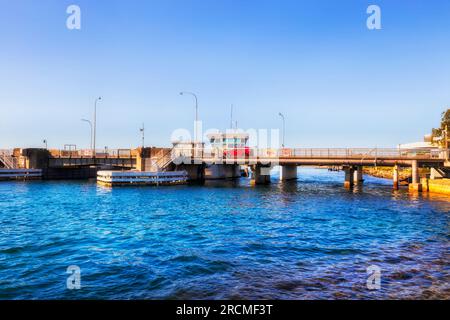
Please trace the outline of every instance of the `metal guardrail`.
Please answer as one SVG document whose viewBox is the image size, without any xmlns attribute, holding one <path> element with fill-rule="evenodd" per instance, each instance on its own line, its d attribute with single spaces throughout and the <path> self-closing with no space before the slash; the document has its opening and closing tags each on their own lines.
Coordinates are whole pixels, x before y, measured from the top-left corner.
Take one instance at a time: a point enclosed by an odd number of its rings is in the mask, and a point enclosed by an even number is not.
<svg viewBox="0 0 450 320">
<path fill-rule="evenodd" d="M 162 184 L 183 183 L 188 180 L 188 175 L 186 171 L 158 172 L 151 172 L 129 171 L 97 171 L 97 182 L 104 184 L 110 185 L 121 184 L 152 184 L 157 185 Z"/>
<path fill-rule="evenodd" d="M 367 159 L 379 158 L 398 159 L 440 159 L 443 155 L 443 150 L 435 149 L 437 150 L 421 149 L 404 149 L 374 148 L 370 149 L 366 148 L 312 148 L 308 149 L 287 149 L 278 154 L 282 157 L 290 157 L 313 158 L 341 158 L 358 159 L 362 158 Z"/>
<path fill-rule="evenodd" d="M 172 160 L 180 157 L 201 158 L 230 159 L 237 158 L 237 159 L 252 158 L 279 158 L 330 159 L 359 159 L 363 160 L 374 159 L 421 160 L 434 159 L 445 159 L 446 151 L 441 149 L 411 149 L 379 148 L 294 148 L 272 149 L 267 148 L 263 149 L 251 148 L 220 149 L 216 148 L 212 149 L 178 148 L 174 148 L 172 152 Z"/>
<path fill-rule="evenodd" d="M 5 178 L 9 178 L 9 179 L 13 178 L 17 179 L 22 178 L 41 177 L 42 175 L 42 170 L 40 169 L 1 169 L 0 172 L 0 180 Z"/>
<path fill-rule="evenodd" d="M 156 167 L 157 165 L 158 171 L 160 170 L 164 171 L 168 165 L 172 162 L 172 157 L 171 157 L 173 150 L 174 149 L 163 149 L 155 156 L 156 160 L 155 163 Z"/>
<path fill-rule="evenodd" d="M 134 153 L 132 149 L 99 149 L 94 151 L 90 149 L 71 150 L 67 150 L 51 149 L 49 151 L 52 157 L 57 158 L 114 158 L 125 159 L 136 158 L 136 154 Z"/>
<path fill-rule="evenodd" d="M 0 149 L 0 161 L 6 169 L 14 169 L 18 168 L 18 162 L 16 158 L 14 157 L 13 156 L 13 150 L 6 149 L 2 149 L 1 151 Z"/>
</svg>

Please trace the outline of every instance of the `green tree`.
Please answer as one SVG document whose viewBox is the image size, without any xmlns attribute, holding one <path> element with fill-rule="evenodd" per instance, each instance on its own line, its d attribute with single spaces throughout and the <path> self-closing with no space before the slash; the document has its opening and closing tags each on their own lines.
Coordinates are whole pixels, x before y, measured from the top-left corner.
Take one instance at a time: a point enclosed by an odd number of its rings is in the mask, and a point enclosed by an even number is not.
<svg viewBox="0 0 450 320">
<path fill-rule="evenodd" d="M 448 143 L 450 140 L 449 132 L 450 124 L 450 109 L 448 109 L 442 113 L 442 117 L 440 127 L 432 129 L 432 141 L 441 147 L 448 148 Z M 447 142 L 447 146 L 445 145 Z"/>
</svg>

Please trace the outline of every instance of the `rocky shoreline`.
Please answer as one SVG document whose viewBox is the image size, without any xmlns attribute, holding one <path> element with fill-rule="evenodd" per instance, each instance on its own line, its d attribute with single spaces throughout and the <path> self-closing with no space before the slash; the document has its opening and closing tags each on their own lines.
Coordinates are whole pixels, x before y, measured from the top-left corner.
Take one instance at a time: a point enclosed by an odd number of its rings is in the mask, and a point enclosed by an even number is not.
<svg viewBox="0 0 450 320">
<path fill-rule="evenodd" d="M 393 171 L 392 167 L 364 167 L 363 169 L 363 173 L 370 176 L 392 180 L 393 178 Z M 410 180 L 412 175 L 411 170 L 411 168 L 400 168 L 399 171 L 399 175 L 400 181 L 408 181 Z M 419 168 L 419 176 L 422 177 L 426 177 L 429 173 L 429 169 L 423 168 Z"/>
</svg>

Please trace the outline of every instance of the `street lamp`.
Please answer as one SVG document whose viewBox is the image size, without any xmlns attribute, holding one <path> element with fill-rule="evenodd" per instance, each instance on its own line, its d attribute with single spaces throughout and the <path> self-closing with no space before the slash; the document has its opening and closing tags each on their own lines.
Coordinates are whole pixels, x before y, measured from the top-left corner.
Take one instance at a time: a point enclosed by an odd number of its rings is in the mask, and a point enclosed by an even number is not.
<svg viewBox="0 0 450 320">
<path fill-rule="evenodd" d="M 279 115 L 282 119 L 283 124 L 282 131 L 282 148 L 286 147 L 285 146 L 285 118 L 284 116 L 280 111 Z"/>
<path fill-rule="evenodd" d="M 195 118 L 194 135 L 194 142 L 197 142 L 197 131 L 198 113 L 198 99 L 196 94 L 191 92 L 180 92 L 180 95 L 189 94 L 187 95 L 192 95 L 195 99 Z"/>
<path fill-rule="evenodd" d="M 81 119 L 81 121 L 86 122 L 90 125 L 90 148 L 92 152 L 93 142 L 92 144 L 93 134 L 93 129 L 92 122 L 89 120 L 85 119 Z"/>
<path fill-rule="evenodd" d="M 45 145 L 45 149 L 48 149 L 47 140 L 48 139 L 44 139 L 43 142 Z"/>
<path fill-rule="evenodd" d="M 93 141 L 93 157 L 95 157 L 96 141 L 96 118 L 97 102 L 103 98 L 99 97 L 95 100 L 94 107 L 94 118 Z"/>
<path fill-rule="evenodd" d="M 445 151 L 446 159 L 448 162 L 449 158 L 449 152 L 448 135 L 448 125 L 445 125 Z"/>
<path fill-rule="evenodd" d="M 145 136 L 145 131 L 144 122 L 142 125 L 142 128 L 140 128 L 140 132 L 142 133 L 142 148 L 144 148 Z"/>
</svg>

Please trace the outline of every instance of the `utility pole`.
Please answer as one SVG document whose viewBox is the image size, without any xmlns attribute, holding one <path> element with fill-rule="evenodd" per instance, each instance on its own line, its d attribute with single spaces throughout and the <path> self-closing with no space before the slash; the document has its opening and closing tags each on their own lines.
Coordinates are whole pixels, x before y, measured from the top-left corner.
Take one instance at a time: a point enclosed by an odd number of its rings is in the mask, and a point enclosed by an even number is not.
<svg viewBox="0 0 450 320">
<path fill-rule="evenodd" d="M 89 120 L 85 119 L 81 119 L 81 121 L 88 123 L 90 127 L 90 149 L 92 153 L 92 155 L 94 154 L 93 149 L 93 129 L 92 122 Z"/>
<path fill-rule="evenodd" d="M 96 142 L 96 120 L 97 106 L 97 102 L 103 98 L 99 97 L 97 98 L 96 99 L 94 105 L 94 119 L 93 140 L 93 156 L 95 159 L 96 152 L 95 154 Z"/>
<path fill-rule="evenodd" d="M 448 126 L 446 123 L 445 128 L 445 149 L 446 159 L 448 162 L 449 158 L 449 153 L 448 136 Z"/>
<path fill-rule="evenodd" d="M 197 128 L 198 122 L 198 98 L 196 94 L 195 93 L 183 91 L 178 94 L 183 95 L 187 94 L 193 96 L 195 100 L 195 118 L 194 135 L 194 143 L 197 143 L 197 136 L 198 126 Z"/>
<path fill-rule="evenodd" d="M 231 104 L 231 108 L 230 121 L 230 128 L 233 129 L 233 104 Z"/>
<path fill-rule="evenodd" d="M 280 118 L 281 116 L 283 126 L 282 127 L 282 148 L 286 147 L 285 146 L 285 119 L 284 115 L 280 112 L 279 113 Z"/>
<path fill-rule="evenodd" d="M 142 148 L 144 148 L 145 144 L 145 130 L 144 123 L 142 123 L 142 128 L 140 128 L 140 132 L 142 133 Z"/>
</svg>

